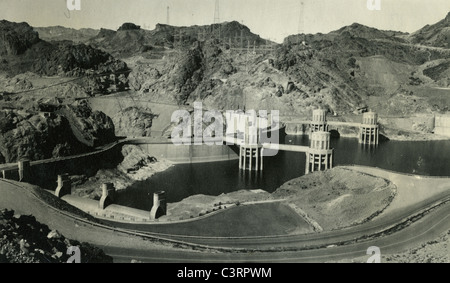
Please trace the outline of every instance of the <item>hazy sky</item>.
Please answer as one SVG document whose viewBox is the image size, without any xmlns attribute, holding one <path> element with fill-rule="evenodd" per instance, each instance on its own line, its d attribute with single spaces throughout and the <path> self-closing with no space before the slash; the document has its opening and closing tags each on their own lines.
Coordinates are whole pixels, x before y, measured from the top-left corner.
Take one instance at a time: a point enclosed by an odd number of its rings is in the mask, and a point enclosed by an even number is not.
<svg viewBox="0 0 450 283">
<path fill-rule="evenodd" d="M 301 2 L 304 1 L 304 29 L 306 33 L 328 32 L 356 22 L 381 29 L 399 30 L 409 32 L 413 32 L 428 24 L 432 24 L 444 18 L 450 10 L 450 0 L 381 0 L 381 11 L 370 11 L 367 7 L 367 0 L 220 0 L 220 21 L 227 21 L 236 20 L 244 23 L 254 32 L 264 37 L 281 42 L 283 38 L 289 35 L 298 33 Z M 84 27 L 117 29 L 123 22 L 132 22 L 152 30 L 156 23 L 166 23 L 167 6 L 170 6 L 170 24 L 178 26 L 185 25 L 202 25 L 214 23 L 215 0 L 81 0 L 81 11 L 75 11 L 68 13 L 66 4 L 66 0 L 0 0 L 0 19 L 18 22 L 26 21 L 33 26 L 46 26 L 59 25 L 76 28 Z"/>
</svg>

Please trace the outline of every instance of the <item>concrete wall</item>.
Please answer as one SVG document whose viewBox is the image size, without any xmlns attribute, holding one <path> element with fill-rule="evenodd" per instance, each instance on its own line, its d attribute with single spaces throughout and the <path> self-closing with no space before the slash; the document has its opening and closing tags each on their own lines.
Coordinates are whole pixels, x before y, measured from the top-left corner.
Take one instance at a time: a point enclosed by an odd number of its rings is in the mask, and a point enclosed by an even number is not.
<svg viewBox="0 0 450 283">
<path fill-rule="evenodd" d="M 149 144 L 145 145 L 139 145 L 140 148 L 150 155 L 156 157 L 157 159 L 164 158 L 176 163 L 195 163 L 208 162 L 232 160 L 237 160 L 239 157 L 237 153 L 239 148 L 235 147 L 231 147 L 223 145 L 217 146 L 211 146 L 203 145 L 199 146 L 193 145 L 186 145 L 176 146 L 172 144 Z"/>
<path fill-rule="evenodd" d="M 288 123 L 287 125 L 286 123 L 286 128 L 285 130 L 287 135 L 304 135 L 309 133 L 310 126 L 309 124 L 295 123 Z"/>
<path fill-rule="evenodd" d="M 389 117 L 379 118 L 379 122 L 387 127 L 396 129 L 400 129 L 409 131 L 432 132 L 435 127 L 435 119 L 434 115 L 422 115 L 418 114 L 412 117 L 402 118 L 397 118 Z"/>
<path fill-rule="evenodd" d="M 450 137 L 450 115 L 439 115 L 441 116 L 436 116 L 435 121 L 435 134 L 439 135 L 446 136 Z"/>
</svg>

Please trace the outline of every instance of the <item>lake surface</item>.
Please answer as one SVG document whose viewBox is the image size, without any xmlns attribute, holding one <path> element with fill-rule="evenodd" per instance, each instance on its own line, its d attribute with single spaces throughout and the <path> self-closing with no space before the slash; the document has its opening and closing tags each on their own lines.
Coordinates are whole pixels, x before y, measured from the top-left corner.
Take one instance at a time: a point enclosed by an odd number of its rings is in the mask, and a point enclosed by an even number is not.
<svg viewBox="0 0 450 283">
<path fill-rule="evenodd" d="M 166 191 L 168 203 L 178 202 L 187 197 L 198 194 L 215 195 L 241 190 L 262 189 L 269 192 L 273 192 L 279 187 L 290 180 L 304 175 L 306 158 L 304 153 L 280 152 L 277 156 L 265 158 L 264 163 L 264 173 L 244 173 L 239 170 L 238 160 L 212 163 L 192 164 L 177 165 L 164 172 L 154 175 L 151 179 L 137 184 L 131 188 L 118 194 L 117 204 L 145 210 L 150 210 L 153 204 L 153 193 L 161 190 Z M 372 147 L 360 145 L 357 139 L 347 138 L 332 139 L 332 146 L 335 150 L 334 165 L 362 165 L 381 168 L 398 172 L 429 176 L 450 176 L 450 141 L 405 142 L 389 141 L 381 143 L 378 147 Z M 284 144 L 309 145 L 309 136 L 286 136 Z"/>
</svg>

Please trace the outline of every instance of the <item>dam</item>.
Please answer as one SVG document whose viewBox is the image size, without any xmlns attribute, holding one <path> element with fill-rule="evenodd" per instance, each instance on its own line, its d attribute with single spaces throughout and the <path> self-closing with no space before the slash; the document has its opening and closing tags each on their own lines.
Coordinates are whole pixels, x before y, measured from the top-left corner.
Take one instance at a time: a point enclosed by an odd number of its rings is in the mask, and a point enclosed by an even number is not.
<svg viewBox="0 0 450 283">
<path fill-rule="evenodd" d="M 442 154 L 441 149 L 450 147 L 450 141 L 418 142 L 382 142 L 376 147 L 361 146 L 361 135 L 357 139 L 345 138 L 335 139 L 330 137 L 329 133 L 317 131 L 308 136 L 282 136 L 278 145 L 261 143 L 260 150 L 270 150 L 276 147 L 280 152 L 275 156 L 259 156 L 261 170 L 245 170 L 240 148 L 236 145 L 237 139 L 233 138 L 233 145 L 205 146 L 194 145 L 177 147 L 171 143 L 149 138 L 137 138 L 127 139 L 106 147 L 98 152 L 55 160 L 31 162 L 23 162 L 13 165 L 2 165 L 3 177 L 17 180 L 26 178 L 31 168 L 35 175 L 45 171 L 47 188 L 55 190 L 58 178 L 62 192 L 67 190 L 64 174 L 89 163 L 93 160 L 109 156 L 109 161 L 123 144 L 134 144 L 158 158 L 173 159 L 177 165 L 144 181 L 138 182 L 128 189 L 114 194 L 114 203 L 123 206 L 150 211 L 154 201 L 152 196 L 156 193 L 164 191 L 166 201 L 170 203 L 180 201 L 185 198 L 195 194 L 216 195 L 241 190 L 251 190 L 260 189 L 271 192 L 286 182 L 306 174 L 341 165 L 366 165 L 400 172 L 431 176 L 447 176 L 449 168 L 443 168 L 442 164 L 450 164 L 450 157 Z M 326 155 L 314 155 L 313 150 L 324 150 Z M 373 120 L 358 125 L 366 125 L 375 124 Z M 258 168 L 256 161 L 251 168 Z M 40 167 L 44 169 L 33 170 Z M 377 118 L 370 115 L 371 119 Z M 109 152 L 115 152 L 112 156 Z"/>
</svg>

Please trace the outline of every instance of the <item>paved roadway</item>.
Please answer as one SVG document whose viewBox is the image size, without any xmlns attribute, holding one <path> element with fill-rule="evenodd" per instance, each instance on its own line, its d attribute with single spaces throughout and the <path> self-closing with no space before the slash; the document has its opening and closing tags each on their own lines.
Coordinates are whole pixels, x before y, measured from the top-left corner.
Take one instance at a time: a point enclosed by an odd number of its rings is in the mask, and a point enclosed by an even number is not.
<svg viewBox="0 0 450 283">
<path fill-rule="evenodd" d="M 263 262 L 267 263 L 300 262 L 320 262 L 335 261 L 360 257 L 364 257 L 368 248 L 375 245 L 381 249 L 382 254 L 389 254 L 402 252 L 410 248 L 416 247 L 425 242 L 433 240 L 437 238 L 443 233 L 450 229 L 450 205 L 447 205 L 429 214 L 412 225 L 394 234 L 377 239 L 359 243 L 338 247 L 299 251 L 275 252 L 224 253 L 223 254 L 213 253 L 208 254 L 191 252 L 177 251 L 153 251 L 145 249 L 124 249 L 119 247 L 101 246 L 109 255 L 113 256 L 116 262 L 128 262 L 132 259 L 140 260 L 146 262 L 218 262 L 222 263 L 229 262 Z M 272 239 L 272 242 L 278 243 L 277 239 Z"/>
<path fill-rule="evenodd" d="M 270 237 L 233 238 L 190 237 L 179 235 L 180 236 L 152 233 L 151 231 L 155 228 L 150 225 L 140 224 L 115 224 L 116 227 L 144 232 L 150 235 L 158 236 L 179 241 L 216 247 L 242 248 L 255 249 L 270 249 L 276 247 L 304 248 L 306 246 L 326 246 L 377 233 L 402 221 L 411 215 L 422 212 L 421 210 L 439 201 L 444 197 L 449 198 L 449 193 L 443 193 L 430 200 L 419 203 L 412 207 L 398 211 L 392 215 L 386 216 L 381 219 L 372 221 L 355 227 L 335 231 L 331 231 L 307 235 L 295 235 Z M 450 229 L 450 220 L 447 225 Z M 448 203 L 446 207 L 450 206 Z"/>
<path fill-rule="evenodd" d="M 238 253 L 234 252 L 224 253 L 208 253 L 169 249 L 154 244 L 139 237 L 115 232 L 99 227 L 86 226 L 71 217 L 44 206 L 35 198 L 14 183 L 0 181 L 0 207 L 14 209 L 20 213 L 33 214 L 40 221 L 61 232 L 68 237 L 91 243 L 102 248 L 118 262 L 129 262 L 133 259 L 149 262 L 266 262 L 274 263 L 279 262 L 323 262 L 364 256 L 369 246 L 379 246 L 383 253 L 397 253 L 435 239 L 441 234 L 450 229 L 450 204 L 442 205 L 408 227 L 400 231 L 381 238 L 364 242 L 331 248 L 299 251 Z M 279 237 L 239 239 L 198 239 L 202 244 L 218 246 L 255 247 L 270 249 L 277 246 L 302 247 L 306 245 L 329 243 L 352 238 L 356 235 L 365 234 L 372 229 L 379 229 L 388 222 L 384 223 L 365 225 L 344 230 L 304 236 Z M 433 200 L 415 205 L 416 207 L 404 210 L 397 217 L 409 216 L 411 211 L 416 211 L 428 206 Z M 435 200 L 440 200 L 443 196 L 436 196 Z M 190 238 L 189 242 L 196 242 Z"/>
</svg>

